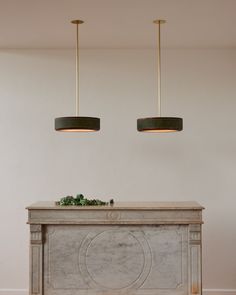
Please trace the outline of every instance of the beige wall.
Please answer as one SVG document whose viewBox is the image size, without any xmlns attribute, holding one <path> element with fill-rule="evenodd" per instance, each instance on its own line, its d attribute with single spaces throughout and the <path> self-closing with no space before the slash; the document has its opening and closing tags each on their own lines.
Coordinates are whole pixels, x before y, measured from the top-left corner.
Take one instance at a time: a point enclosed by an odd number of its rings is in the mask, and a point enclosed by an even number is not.
<svg viewBox="0 0 236 295">
<path fill-rule="evenodd" d="M 24 207 L 37 200 L 55 200 L 67 194 L 83 193 L 89 196 L 97 196 L 103 199 L 113 198 L 117 201 L 134 200 L 196 200 L 207 208 L 204 213 L 203 260 L 204 289 L 211 289 L 211 294 L 236 294 L 236 258 L 235 254 L 236 236 L 235 192 L 236 174 L 236 137 L 235 133 L 236 119 L 236 50 L 166 50 L 163 54 L 163 116 L 182 116 L 184 120 L 184 131 L 177 134 L 141 134 L 136 131 L 136 118 L 156 115 L 155 84 L 155 52 L 151 50 L 85 50 L 81 52 L 81 115 L 101 116 L 101 132 L 94 134 L 66 134 L 54 132 L 54 117 L 74 114 L 74 56 L 72 51 L 55 50 L 45 51 L 0 51 L 0 177 L 1 181 L 0 192 L 1 203 L 0 214 L 1 248 L 0 255 L 0 294 L 26 294 L 28 283 L 28 227 L 26 223 L 27 216 Z"/>
</svg>

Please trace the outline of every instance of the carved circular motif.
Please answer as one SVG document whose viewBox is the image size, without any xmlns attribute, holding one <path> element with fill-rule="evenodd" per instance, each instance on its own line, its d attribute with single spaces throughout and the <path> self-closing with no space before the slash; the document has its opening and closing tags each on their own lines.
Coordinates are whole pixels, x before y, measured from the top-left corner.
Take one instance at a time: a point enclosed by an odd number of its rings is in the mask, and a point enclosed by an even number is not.
<svg viewBox="0 0 236 295">
<path fill-rule="evenodd" d="M 141 231 L 130 231 L 119 228 L 117 229 L 108 230 L 95 234 L 91 234 L 86 237 L 80 249 L 79 256 L 79 264 L 82 275 L 86 283 L 92 288 L 113 289 L 136 288 L 142 285 L 146 279 L 150 271 L 151 265 L 151 255 L 149 246 Z"/>
<path fill-rule="evenodd" d="M 120 219 L 120 213 L 116 211 L 110 211 L 112 212 L 108 212 L 107 215 L 107 219 L 112 220 L 116 220 Z"/>
</svg>

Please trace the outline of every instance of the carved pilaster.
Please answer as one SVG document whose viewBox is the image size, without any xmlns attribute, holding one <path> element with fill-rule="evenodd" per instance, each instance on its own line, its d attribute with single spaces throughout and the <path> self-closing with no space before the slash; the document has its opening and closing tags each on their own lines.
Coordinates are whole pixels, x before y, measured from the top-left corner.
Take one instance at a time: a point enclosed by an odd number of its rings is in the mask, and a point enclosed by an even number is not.
<svg viewBox="0 0 236 295">
<path fill-rule="evenodd" d="M 201 295 L 202 293 L 201 266 L 201 225 L 199 224 L 191 224 L 189 227 L 189 284 L 190 294 L 195 294 Z"/>
<path fill-rule="evenodd" d="M 42 225 L 34 224 L 36 225 L 30 225 L 30 290 L 29 294 L 32 295 L 41 295 L 43 294 L 42 289 L 42 276 L 43 268 L 42 270 L 43 262 L 43 238 Z"/>
</svg>

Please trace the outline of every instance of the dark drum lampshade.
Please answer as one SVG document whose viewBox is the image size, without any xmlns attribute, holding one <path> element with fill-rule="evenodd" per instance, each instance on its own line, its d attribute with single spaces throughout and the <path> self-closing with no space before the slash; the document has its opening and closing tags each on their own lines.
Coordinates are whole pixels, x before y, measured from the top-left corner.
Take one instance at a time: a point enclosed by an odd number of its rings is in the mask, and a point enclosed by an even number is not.
<svg viewBox="0 0 236 295">
<path fill-rule="evenodd" d="M 137 120 L 137 127 L 138 131 L 147 132 L 160 132 L 158 133 L 165 132 L 170 132 L 181 131 L 183 128 L 183 120 L 182 118 L 174 117 L 149 117 L 147 118 L 141 118 Z"/>
<path fill-rule="evenodd" d="M 141 132 L 156 133 L 161 133 L 172 132 L 181 131 L 183 128 L 183 119 L 178 117 L 162 117 L 161 114 L 161 49 L 160 42 L 161 44 L 160 31 L 160 25 L 166 22 L 165 20 L 154 20 L 154 23 L 158 25 L 158 43 L 157 50 L 158 48 L 157 57 L 157 100 L 158 104 L 157 115 L 159 116 L 155 117 L 139 118 L 137 121 L 137 130 Z"/>
<path fill-rule="evenodd" d="M 70 132 L 88 132 L 99 131 L 100 129 L 100 119 L 95 117 L 78 117 L 74 116 L 76 117 L 60 117 L 55 119 L 55 130 L 59 131 Z"/>
<path fill-rule="evenodd" d="M 96 117 L 89 117 L 79 116 L 79 28 L 79 24 L 81 24 L 84 22 L 81 20 L 73 20 L 72 23 L 77 25 L 76 26 L 76 116 L 64 117 L 59 117 L 55 119 L 55 130 L 57 131 L 70 132 L 92 132 L 100 130 L 100 119 Z"/>
</svg>

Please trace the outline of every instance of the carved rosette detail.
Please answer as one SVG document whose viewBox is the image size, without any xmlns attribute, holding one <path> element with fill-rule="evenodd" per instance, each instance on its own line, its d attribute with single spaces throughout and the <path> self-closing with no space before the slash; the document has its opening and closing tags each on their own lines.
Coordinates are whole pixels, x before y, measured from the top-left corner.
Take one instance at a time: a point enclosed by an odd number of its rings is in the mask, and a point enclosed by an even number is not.
<svg viewBox="0 0 236 295">
<path fill-rule="evenodd" d="M 107 219 L 110 220 L 115 220 L 113 221 L 117 220 L 120 220 L 121 216 L 120 212 L 116 211 L 109 211 L 106 216 Z"/>
</svg>

